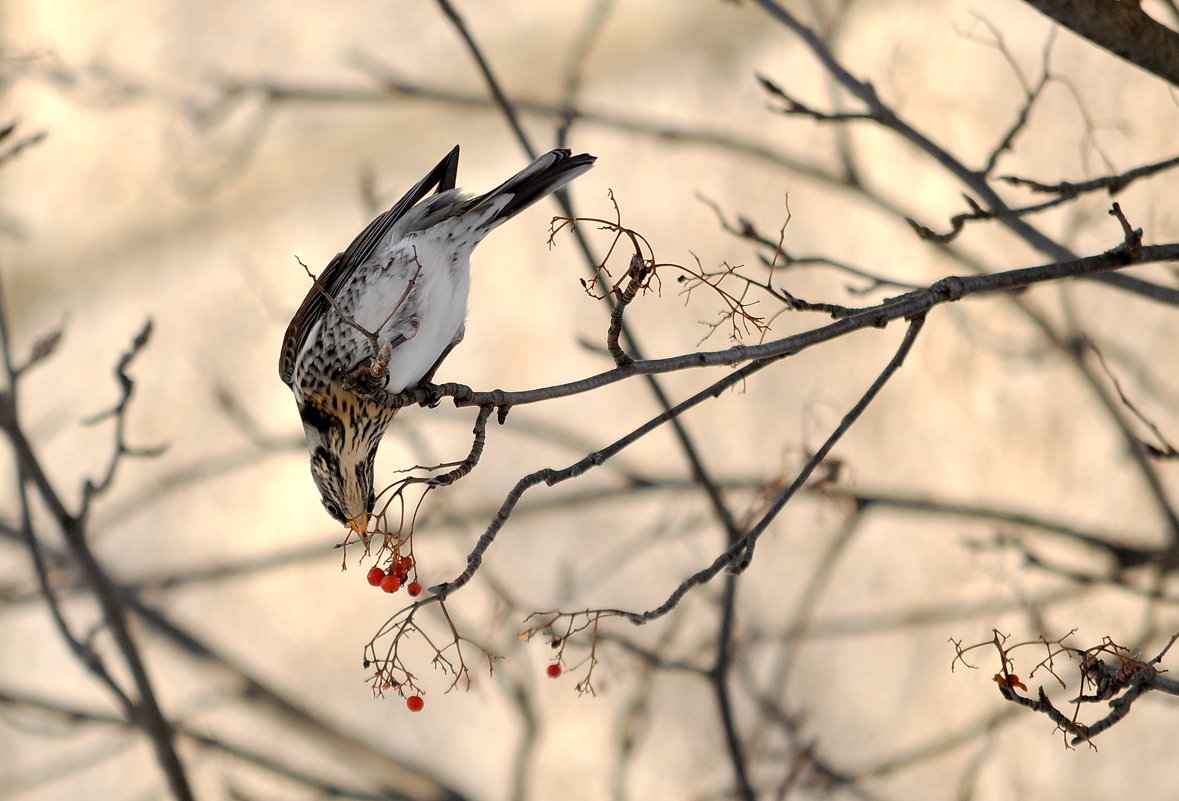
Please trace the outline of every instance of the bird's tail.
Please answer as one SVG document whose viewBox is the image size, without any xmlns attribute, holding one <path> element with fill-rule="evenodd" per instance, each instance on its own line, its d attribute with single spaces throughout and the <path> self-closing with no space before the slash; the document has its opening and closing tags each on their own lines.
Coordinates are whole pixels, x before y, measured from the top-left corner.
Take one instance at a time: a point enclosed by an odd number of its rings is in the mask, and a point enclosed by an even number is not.
<svg viewBox="0 0 1179 801">
<path fill-rule="evenodd" d="M 544 197 L 556 191 L 578 176 L 589 170 L 597 158 L 588 154 L 572 155 L 569 149 L 555 149 L 539 157 L 523 170 L 494 189 L 469 201 L 472 209 L 499 202 L 506 197 L 507 201 L 490 220 L 486 228 L 492 228 L 506 221 Z"/>
</svg>

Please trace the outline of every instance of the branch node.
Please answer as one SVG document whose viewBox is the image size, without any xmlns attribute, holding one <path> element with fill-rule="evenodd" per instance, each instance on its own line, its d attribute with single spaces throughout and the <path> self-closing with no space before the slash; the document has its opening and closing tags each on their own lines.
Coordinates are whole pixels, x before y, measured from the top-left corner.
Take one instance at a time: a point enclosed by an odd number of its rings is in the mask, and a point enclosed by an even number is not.
<svg viewBox="0 0 1179 801">
<path fill-rule="evenodd" d="M 1142 228 L 1134 229 L 1125 216 L 1118 202 L 1114 202 L 1108 213 L 1118 219 L 1123 231 L 1124 241 L 1120 248 L 1130 262 L 1140 261 L 1142 256 L 1142 242 L 1143 232 Z"/>
<path fill-rule="evenodd" d="M 955 276 L 949 276 L 938 281 L 932 285 L 931 289 L 940 300 L 952 302 L 960 299 L 964 295 L 965 287 L 961 277 Z"/>
</svg>

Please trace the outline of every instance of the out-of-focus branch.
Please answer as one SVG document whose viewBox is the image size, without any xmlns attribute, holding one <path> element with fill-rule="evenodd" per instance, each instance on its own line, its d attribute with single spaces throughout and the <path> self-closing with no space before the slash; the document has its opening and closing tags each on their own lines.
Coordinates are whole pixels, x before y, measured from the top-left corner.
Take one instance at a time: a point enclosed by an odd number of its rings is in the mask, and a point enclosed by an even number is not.
<svg viewBox="0 0 1179 801">
<path fill-rule="evenodd" d="M 738 216 L 735 222 L 728 219 L 718 203 L 699 194 L 698 199 L 712 210 L 722 228 L 727 232 L 757 245 L 770 255 L 759 255 L 760 261 L 773 272 L 785 272 L 796 267 L 824 266 L 866 282 L 863 286 L 849 286 L 845 289 L 851 294 L 860 295 L 884 288 L 902 289 L 906 291 L 920 289 L 919 285 L 874 273 L 839 260 L 817 255 L 795 255 L 787 250 L 784 243 L 785 223 L 775 238 L 762 234 L 750 220 L 743 216 Z M 773 275 L 763 284 L 738 272 L 735 277 L 760 286 L 789 308 L 795 308 L 796 298 L 773 285 Z"/>
<path fill-rule="evenodd" d="M 1025 0 L 1026 3 L 1060 24 L 1106 50 L 1178 87 L 1179 83 L 1179 33 L 1157 22 L 1142 9 L 1139 0 Z"/>
<path fill-rule="evenodd" d="M 422 770 L 388 754 L 366 741 L 343 732 L 328 720 L 309 709 L 188 629 L 176 623 L 159 609 L 143 600 L 144 594 L 169 588 L 191 580 L 211 580 L 198 574 L 183 577 L 176 581 L 148 581 L 134 585 L 118 584 L 117 590 L 125 607 L 147 627 L 179 651 L 193 664 L 199 664 L 253 707 L 277 719 L 289 730 L 298 732 L 309 742 L 340 761 L 345 761 L 377 787 L 384 797 L 413 799 L 417 801 L 462 801 L 463 796 Z M 282 558 L 266 557 L 253 562 L 211 571 L 219 576 L 234 575 L 284 563 Z M 74 561 L 63 551 L 44 547 L 45 562 L 68 568 Z M 311 549 L 305 548 L 291 554 L 291 558 L 312 557 Z M 180 726 L 176 731 L 186 735 L 194 734 Z M 328 554 L 320 547 L 316 549 L 320 558 Z M 275 759 L 257 752 L 264 761 Z"/>
<path fill-rule="evenodd" d="M 284 762 L 249 745 L 234 743 L 224 738 L 212 736 L 193 727 L 178 725 L 175 730 L 179 736 L 205 748 L 229 755 L 241 761 L 258 767 L 328 797 L 366 801 L 389 801 L 393 799 L 412 799 L 416 801 L 418 797 L 406 794 L 392 795 L 385 791 L 373 792 L 358 788 L 350 788 L 316 776 L 301 767 Z M 0 708 L 33 712 L 51 719 L 58 719 L 70 724 L 84 723 L 116 727 L 125 726 L 126 721 L 120 717 L 62 702 L 60 700 L 36 696 L 0 686 Z"/>
<path fill-rule="evenodd" d="M 126 412 L 133 395 L 134 383 L 127 370 L 131 363 L 148 343 L 153 326 L 149 319 L 134 338 L 130 347 L 123 355 L 116 366 L 115 371 L 121 390 L 120 398 L 110 409 L 84 421 L 91 425 L 112 419 L 115 431 L 115 440 L 107 467 L 103 475 L 98 480 L 88 479 L 84 482 L 81 503 L 76 518 L 87 518 L 93 500 L 108 490 L 113 481 L 119 466 L 126 457 L 154 457 L 163 453 L 164 447 L 136 448 L 126 444 Z"/>
<path fill-rule="evenodd" d="M 746 801 L 756 801 L 757 796 L 751 780 L 747 754 L 748 746 L 743 740 L 739 729 L 731 682 L 736 646 L 734 634 L 737 618 L 737 607 L 738 575 L 730 573 L 724 577 L 721 602 L 720 619 L 714 649 L 715 658 L 708 677 L 716 704 L 730 764 L 733 770 L 737 794 Z M 733 537 L 729 545 L 735 544 L 741 538 Z"/>
<path fill-rule="evenodd" d="M 819 119 L 833 121 L 869 119 L 891 130 L 926 154 L 969 189 L 973 196 L 965 198 L 973 213 L 985 212 L 1036 249 L 1054 259 L 1063 261 L 1076 258 L 1076 254 L 1035 227 L 1009 207 L 989 183 L 987 174 L 983 170 L 970 168 L 947 148 L 919 129 L 881 99 L 873 85 L 856 77 L 845 67 L 815 30 L 805 25 L 791 12 L 774 0 L 753 0 L 773 18 L 795 33 L 807 46 L 815 57 L 840 85 L 864 105 L 866 111 L 861 114 L 822 114 Z M 1179 306 L 1179 290 L 1147 282 L 1132 276 L 1112 274 L 1093 277 L 1095 279 L 1160 302 Z M 814 116 L 816 112 L 785 93 L 771 82 L 762 80 L 785 98 L 787 112 Z M 910 221 L 919 233 L 929 228 Z"/>
<path fill-rule="evenodd" d="M 20 155 L 24 150 L 37 145 L 44 141 L 47 135 L 44 131 L 40 131 L 21 137 L 8 144 L 5 149 L 0 150 L 0 167 Z M 17 122 L 12 122 L 0 128 L 0 143 L 6 142 L 15 132 L 17 128 Z"/>
<path fill-rule="evenodd" d="M 1120 173 L 1077 182 L 1064 181 L 1053 184 L 1047 184 L 1032 179 L 1011 175 L 998 176 L 998 179 L 1012 185 L 1025 187 L 1034 192 L 1054 194 L 1058 195 L 1063 199 L 1069 199 L 1093 191 L 1106 190 L 1111 196 L 1115 196 L 1136 181 L 1179 165 L 1179 155 L 1129 169 Z"/>
<path fill-rule="evenodd" d="M 753 0 L 776 20 L 795 33 L 823 66 L 841 85 L 864 105 L 872 119 L 917 147 L 970 189 L 980 200 L 966 197 L 973 212 L 989 214 L 1034 247 L 1061 260 L 1076 258 L 1073 252 L 1035 227 L 1009 207 L 992 187 L 983 171 L 970 169 L 947 149 L 911 124 L 881 99 L 871 83 L 858 79 L 841 62 L 816 32 L 774 0 Z M 1076 337 L 1064 337 L 1038 317 L 1032 318 L 1054 344 L 1067 354 L 1106 410 L 1121 435 L 1132 450 L 1131 454 L 1155 503 L 1166 522 L 1173 548 L 1170 562 L 1179 562 L 1179 516 L 1153 467 L 1144 456 L 1117 403 L 1101 384 L 1094 372 L 1079 356 Z M 1092 277 L 1097 280 L 1163 303 L 1179 306 L 1179 289 L 1153 283 L 1131 276 L 1111 273 Z M 1125 232 L 1124 250 L 1128 255 L 1141 248 L 1141 231 L 1132 228 L 1115 202 L 1110 213 L 1118 218 Z M 787 111 L 800 107 L 786 93 Z M 910 220 L 919 234 L 925 228 Z"/>
<path fill-rule="evenodd" d="M 81 644 L 71 632 L 59 608 L 53 613 L 62 635 L 84 664 L 110 688 L 120 702 L 129 721 L 140 727 L 149 737 L 173 795 L 179 801 L 191 801 L 193 797 L 185 769 L 176 751 L 173 726 L 162 713 L 138 645 L 130 633 L 123 604 L 112 581 L 89 547 L 85 515 L 90 499 L 107 486 L 119 459 L 130 453 L 122 440 L 123 418 L 133 385 L 128 380 L 123 383 L 123 396 L 115 411 L 117 435 L 116 449 L 104 480 L 95 485 L 87 481 L 80 513 L 70 513 L 21 427 L 18 400 L 20 373 L 16 372 L 6 314 L 6 301 L 0 286 L 0 343 L 8 387 L 0 396 L 0 426 L 13 447 L 23 511 L 21 524 L 50 607 L 56 606 L 56 597 L 50 590 L 28 502 L 25 498 L 26 484 L 34 488 L 61 529 L 69 549 L 80 568 L 102 612 L 103 618 L 132 677 L 138 698 L 118 688 L 92 649 Z M 142 345 L 140 337 L 120 362 L 119 374 Z M 27 364 L 36 363 L 32 356 Z"/>
</svg>

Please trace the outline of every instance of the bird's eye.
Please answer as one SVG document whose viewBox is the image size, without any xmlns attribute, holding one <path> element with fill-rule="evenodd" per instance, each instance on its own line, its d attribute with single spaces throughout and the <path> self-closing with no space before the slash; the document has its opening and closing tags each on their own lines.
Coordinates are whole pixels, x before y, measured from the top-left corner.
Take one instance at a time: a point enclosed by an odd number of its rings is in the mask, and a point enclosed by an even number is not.
<svg viewBox="0 0 1179 801">
<path fill-rule="evenodd" d="M 330 516 L 342 524 L 348 523 L 339 506 L 329 499 L 323 497 L 322 502 L 325 509 Z"/>
</svg>

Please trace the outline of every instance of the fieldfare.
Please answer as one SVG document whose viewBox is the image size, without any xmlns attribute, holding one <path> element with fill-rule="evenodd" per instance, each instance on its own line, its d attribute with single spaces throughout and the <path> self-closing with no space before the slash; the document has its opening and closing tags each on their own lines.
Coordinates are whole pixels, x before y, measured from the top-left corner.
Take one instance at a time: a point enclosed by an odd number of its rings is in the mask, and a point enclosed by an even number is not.
<svg viewBox="0 0 1179 801">
<path fill-rule="evenodd" d="M 457 145 L 395 205 L 372 221 L 343 252 L 336 255 L 316 280 L 286 330 L 279 362 L 280 377 L 293 391 L 306 435 L 312 474 L 328 514 L 364 537 L 375 502 L 373 471 L 377 447 L 397 410 L 374 399 L 376 393 L 396 394 L 429 383 L 441 362 L 464 337 L 469 285 L 469 258 L 474 248 L 490 231 L 591 168 L 596 157 L 559 148 L 546 153 L 497 188 L 472 198 L 455 188 L 459 151 Z"/>
</svg>

